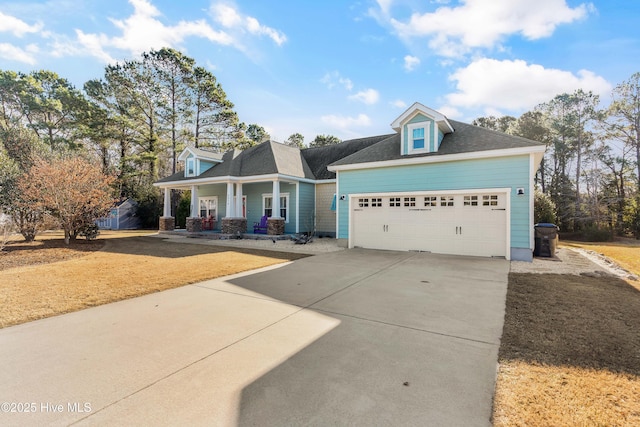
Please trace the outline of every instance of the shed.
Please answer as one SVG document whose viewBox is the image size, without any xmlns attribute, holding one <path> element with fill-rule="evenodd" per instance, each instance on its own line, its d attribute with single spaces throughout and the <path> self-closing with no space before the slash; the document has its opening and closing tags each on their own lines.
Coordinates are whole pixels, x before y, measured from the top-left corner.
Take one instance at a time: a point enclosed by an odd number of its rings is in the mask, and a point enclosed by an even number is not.
<svg viewBox="0 0 640 427">
<path fill-rule="evenodd" d="M 100 229 L 120 230 L 133 229 L 139 228 L 139 219 L 135 214 L 136 212 L 137 204 L 135 200 L 127 198 L 117 203 L 112 207 L 108 216 L 97 220 L 96 223 Z"/>
</svg>

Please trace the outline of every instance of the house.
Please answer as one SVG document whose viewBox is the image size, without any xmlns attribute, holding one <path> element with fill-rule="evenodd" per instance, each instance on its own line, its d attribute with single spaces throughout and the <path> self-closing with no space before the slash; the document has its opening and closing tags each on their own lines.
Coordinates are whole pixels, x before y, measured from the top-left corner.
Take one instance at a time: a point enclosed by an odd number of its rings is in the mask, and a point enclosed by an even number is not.
<svg viewBox="0 0 640 427">
<path fill-rule="evenodd" d="M 190 189 L 192 193 L 191 217 L 187 219 L 187 230 L 200 230 L 203 218 L 212 218 L 222 233 L 252 232 L 251 225 L 264 215 L 268 216 L 269 234 L 300 233 L 315 230 L 317 234 L 335 237 L 348 248 L 356 247 L 493 257 L 531 261 L 534 246 L 533 225 L 534 176 L 545 151 L 545 144 L 448 119 L 442 114 L 416 102 L 393 122 L 391 134 L 345 141 L 336 145 L 301 150 L 271 141 L 247 149 L 219 154 L 188 147 L 180 156 L 186 170 L 160 180 L 155 185 L 165 190 L 165 206 L 159 230 L 171 230 L 175 226 L 170 210 L 170 189 Z"/>
<path fill-rule="evenodd" d="M 119 230 L 136 229 L 140 227 L 139 219 L 136 215 L 137 203 L 131 199 L 125 198 L 116 203 L 111 209 L 109 214 L 107 217 L 96 220 L 96 225 L 101 229 Z"/>
</svg>

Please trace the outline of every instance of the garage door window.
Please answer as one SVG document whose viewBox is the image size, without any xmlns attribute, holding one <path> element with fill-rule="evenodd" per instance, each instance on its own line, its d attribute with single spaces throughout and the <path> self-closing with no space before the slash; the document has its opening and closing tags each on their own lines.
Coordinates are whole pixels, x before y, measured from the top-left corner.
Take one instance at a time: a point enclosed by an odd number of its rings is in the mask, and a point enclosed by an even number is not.
<svg viewBox="0 0 640 427">
<path fill-rule="evenodd" d="M 380 198 L 372 198 L 371 201 L 371 206 L 374 207 L 382 207 L 382 199 Z"/>
<path fill-rule="evenodd" d="M 370 206 L 369 205 L 369 199 L 367 198 L 362 198 L 358 199 L 358 206 L 361 208 Z"/>
<path fill-rule="evenodd" d="M 483 202 L 482 205 L 485 206 L 498 206 L 498 195 L 483 195 L 482 198 Z"/>
<path fill-rule="evenodd" d="M 478 196 L 476 195 L 472 195 L 474 196 L 464 196 L 464 206 L 478 206 Z"/>
<path fill-rule="evenodd" d="M 389 206 L 392 207 L 401 207 L 401 199 L 398 197 L 391 197 L 389 200 Z"/>
<path fill-rule="evenodd" d="M 447 207 L 453 207 L 454 205 L 454 197 L 452 196 L 441 196 L 440 199 L 440 206 Z"/>
<path fill-rule="evenodd" d="M 424 197 L 424 206 L 427 207 L 436 207 L 437 205 L 437 197 L 435 196 L 427 196 L 429 197 Z"/>
<path fill-rule="evenodd" d="M 416 198 L 414 197 L 405 197 L 404 200 L 404 206 L 407 207 L 415 207 L 416 205 Z"/>
</svg>

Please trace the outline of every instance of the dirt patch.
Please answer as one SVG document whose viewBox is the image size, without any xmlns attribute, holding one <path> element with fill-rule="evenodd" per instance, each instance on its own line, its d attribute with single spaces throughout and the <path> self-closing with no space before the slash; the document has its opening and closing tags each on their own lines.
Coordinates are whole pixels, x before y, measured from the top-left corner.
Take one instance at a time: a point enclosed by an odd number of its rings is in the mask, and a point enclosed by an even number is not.
<svg viewBox="0 0 640 427">
<path fill-rule="evenodd" d="M 47 258 L 59 261 L 46 264 L 39 263 L 28 265 L 26 261 L 19 261 L 17 265 L 9 266 L 0 272 L 0 328 L 33 320 L 82 309 L 218 277 L 298 259 L 307 255 L 244 249 L 219 247 L 208 245 L 188 245 L 174 244 L 158 238 L 115 233 L 92 243 L 102 245 L 102 250 L 80 251 L 75 249 L 82 246 L 79 241 L 70 248 L 62 247 L 57 252 L 58 241 L 22 249 L 25 259 L 40 260 Z M 41 250 L 49 250 L 47 255 L 37 254 Z"/>
<path fill-rule="evenodd" d="M 500 367 L 496 389 L 493 421 L 496 426 L 601 425 L 640 425 L 640 292 L 626 282 L 615 277 L 589 277 L 573 275 L 510 273 L 507 297 L 505 321 L 499 356 Z"/>
</svg>

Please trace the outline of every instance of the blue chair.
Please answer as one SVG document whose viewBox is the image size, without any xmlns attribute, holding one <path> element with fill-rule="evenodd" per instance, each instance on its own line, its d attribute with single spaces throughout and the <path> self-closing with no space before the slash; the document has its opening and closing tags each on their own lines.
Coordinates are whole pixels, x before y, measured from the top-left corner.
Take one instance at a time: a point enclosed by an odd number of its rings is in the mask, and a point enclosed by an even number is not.
<svg viewBox="0 0 640 427">
<path fill-rule="evenodd" d="M 267 234 L 268 225 L 268 218 L 265 214 L 265 216 L 262 216 L 260 222 L 255 222 L 254 225 L 254 234 Z"/>
</svg>

